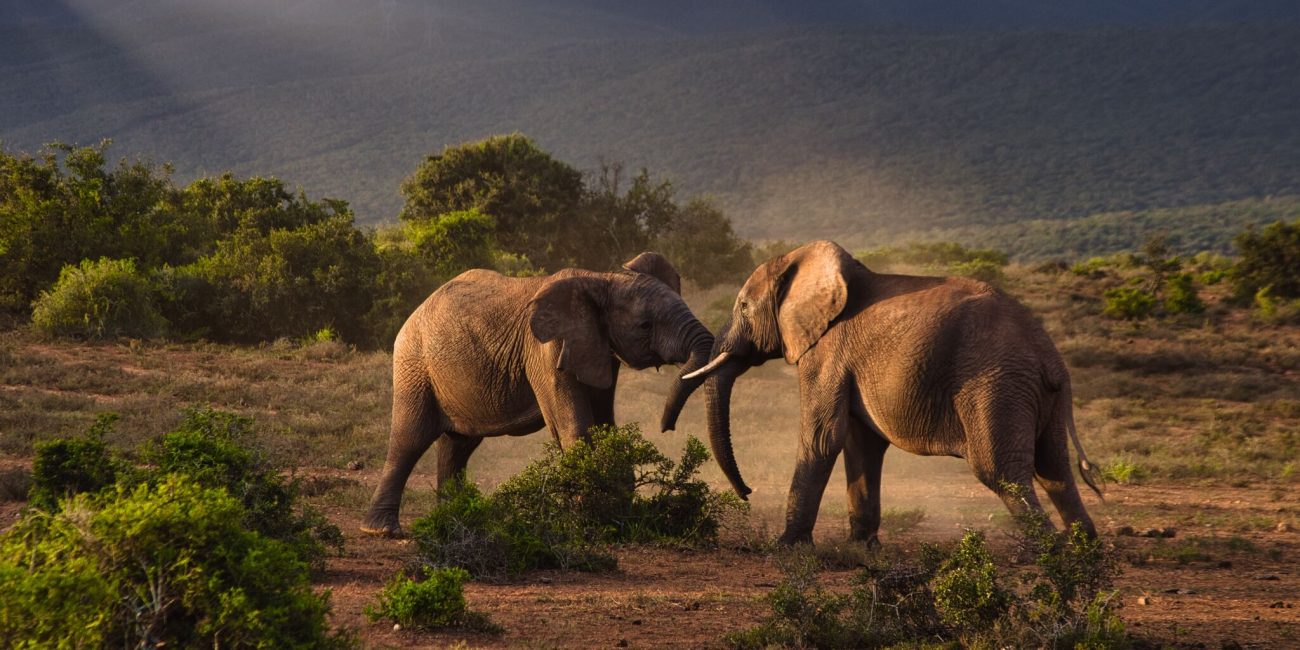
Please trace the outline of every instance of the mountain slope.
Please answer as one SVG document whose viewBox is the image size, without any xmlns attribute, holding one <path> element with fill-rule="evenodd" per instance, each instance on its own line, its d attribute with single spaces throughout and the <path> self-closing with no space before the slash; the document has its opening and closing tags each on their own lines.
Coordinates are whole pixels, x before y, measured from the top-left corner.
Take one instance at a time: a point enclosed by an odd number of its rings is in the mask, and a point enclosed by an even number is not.
<svg viewBox="0 0 1300 650">
<path fill-rule="evenodd" d="M 633 3 L 587 0 L 539 3 L 499 0 L 456 4 L 364 3 L 341 0 L 201 3 L 122 2 L 91 12 L 85 0 L 18 0 L 0 18 L 0 141 L 30 151 L 46 141 L 116 139 L 118 152 L 174 161 L 182 177 L 225 170 L 278 175 L 313 192 L 350 199 L 366 221 L 392 220 L 400 204 L 396 186 L 424 155 L 443 146 L 502 132 L 526 132 L 560 157 L 588 169 L 601 157 L 642 165 L 673 178 L 684 191 L 712 193 L 731 210 L 742 234 L 757 237 L 829 236 L 868 239 L 924 230 L 1076 218 L 1096 213 L 1225 202 L 1300 190 L 1300 32 L 1293 3 L 1194 1 L 1032 3 L 1024 0 L 782 4 L 772 1 Z"/>
</svg>

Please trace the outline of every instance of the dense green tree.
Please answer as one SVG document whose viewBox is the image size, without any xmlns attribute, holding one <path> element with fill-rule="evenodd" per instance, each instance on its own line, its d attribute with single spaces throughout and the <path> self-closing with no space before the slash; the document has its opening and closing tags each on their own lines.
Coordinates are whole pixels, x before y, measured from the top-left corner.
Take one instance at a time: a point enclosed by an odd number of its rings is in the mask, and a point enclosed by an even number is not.
<svg viewBox="0 0 1300 650">
<path fill-rule="evenodd" d="M 585 226 L 578 236 L 585 244 L 578 253 L 577 264 L 585 268 L 598 269 L 612 269 L 643 251 L 653 248 L 655 243 L 672 228 L 680 210 L 676 202 L 672 183 L 666 180 L 654 181 L 647 170 L 643 169 L 629 179 L 620 163 L 603 163 L 599 173 L 595 175 L 584 196 L 580 217 Z"/>
<path fill-rule="evenodd" d="M 1236 296 L 1244 300 L 1252 299 L 1259 290 L 1267 288 L 1273 296 L 1285 298 L 1300 298 L 1300 218 L 1293 222 L 1277 221 L 1258 231 L 1251 228 L 1239 234 L 1234 241 L 1240 256 L 1232 272 Z"/>
<path fill-rule="evenodd" d="M 752 245 L 736 235 L 728 218 L 721 210 L 706 200 L 697 198 L 688 202 L 678 210 L 670 229 L 659 238 L 656 246 L 672 260 L 680 274 L 702 288 L 708 288 L 721 283 L 743 280 L 754 268 Z"/>
<path fill-rule="evenodd" d="M 55 282 L 64 266 L 98 258 L 135 259 L 142 269 L 177 260 L 193 243 L 192 224 L 171 209 L 177 192 L 170 178 L 170 167 L 123 160 L 108 168 L 105 154 L 109 140 L 94 146 L 78 148 L 58 143 L 49 145 L 36 157 L 12 154 L 0 149 L 0 308 L 24 312 L 39 292 Z"/>
<path fill-rule="evenodd" d="M 555 159 L 529 139 L 519 134 L 511 134 L 446 148 L 440 154 L 428 156 L 400 188 L 406 202 L 399 217 L 406 222 L 425 223 L 437 222 L 445 215 L 467 210 L 476 210 L 495 219 L 494 237 L 501 249 L 523 255 L 551 271 L 572 264 L 581 245 L 574 237 L 581 230 L 575 216 L 583 194 L 582 174 L 571 166 Z"/>
</svg>

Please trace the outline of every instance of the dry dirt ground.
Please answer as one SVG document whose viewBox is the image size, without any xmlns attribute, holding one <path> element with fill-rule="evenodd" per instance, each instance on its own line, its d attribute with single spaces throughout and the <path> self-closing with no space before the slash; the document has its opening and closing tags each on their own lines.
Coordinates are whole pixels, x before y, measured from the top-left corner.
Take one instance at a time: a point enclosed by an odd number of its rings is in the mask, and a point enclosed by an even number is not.
<svg viewBox="0 0 1300 650">
<path fill-rule="evenodd" d="M 756 624 L 767 611 L 763 598 L 782 576 L 776 554 L 733 550 L 691 551 L 631 546 L 618 550 L 619 571 L 609 574 L 539 572 L 511 584 L 468 584 L 468 603 L 507 629 L 501 636 L 453 632 L 429 634 L 368 622 L 362 612 L 384 582 L 414 558 L 410 542 L 369 538 L 356 533 L 361 508 L 337 505 L 326 507 L 348 537 L 346 554 L 332 561 L 325 586 L 332 590 L 337 623 L 357 629 L 368 647 L 436 648 L 463 644 L 473 647 L 723 647 L 722 635 Z M 1168 486 L 1109 486 L 1105 504 L 1090 496 L 1089 504 L 1107 543 L 1115 545 L 1122 558 L 1121 615 L 1133 635 L 1156 647 L 1300 648 L 1300 536 L 1293 527 L 1300 510 L 1300 492 L 1274 489 Z M 913 550 L 921 543 L 955 539 L 967 528 L 986 530 L 994 546 L 1009 554 L 1002 506 L 956 463 L 941 459 L 907 459 L 891 468 L 885 487 L 885 507 L 922 508 L 927 516 L 915 529 L 884 536 L 884 544 Z M 846 522 L 829 495 L 816 533 L 820 544 L 829 547 L 846 534 Z M 756 494 L 754 518 L 776 531 L 781 493 Z M 358 482 L 358 493 L 374 483 L 376 471 L 329 471 L 324 474 Z M 847 590 L 853 569 L 829 569 L 821 576 L 827 585 Z M 1173 538 L 1141 537 L 1149 529 L 1172 529 Z M 432 481 L 432 476 L 415 476 L 415 485 Z M 1136 535 L 1119 534 L 1124 525 L 1133 528 Z M 918 468 L 927 468 L 923 479 L 916 478 Z"/>
</svg>

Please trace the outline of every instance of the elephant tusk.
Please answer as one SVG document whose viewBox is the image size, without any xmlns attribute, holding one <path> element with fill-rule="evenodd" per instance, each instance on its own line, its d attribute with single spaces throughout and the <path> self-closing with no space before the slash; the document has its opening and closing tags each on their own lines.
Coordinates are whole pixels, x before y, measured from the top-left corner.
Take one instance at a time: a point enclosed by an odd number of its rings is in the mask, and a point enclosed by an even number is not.
<svg viewBox="0 0 1300 650">
<path fill-rule="evenodd" d="M 688 380 L 708 374 L 724 363 L 729 356 L 729 352 L 722 352 L 705 366 L 697 370 L 682 376 L 682 379 Z"/>
</svg>

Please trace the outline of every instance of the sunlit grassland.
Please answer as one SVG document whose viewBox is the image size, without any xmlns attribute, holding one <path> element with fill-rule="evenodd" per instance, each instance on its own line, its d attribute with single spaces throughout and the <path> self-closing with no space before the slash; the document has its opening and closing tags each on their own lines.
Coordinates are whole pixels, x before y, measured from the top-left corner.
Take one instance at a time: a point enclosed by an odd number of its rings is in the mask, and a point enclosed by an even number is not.
<svg viewBox="0 0 1300 650">
<path fill-rule="evenodd" d="M 1045 273 L 1014 266 L 1008 269 L 1007 289 L 1038 313 L 1072 370 L 1076 423 L 1091 461 L 1110 471 L 1113 482 L 1267 485 L 1290 491 L 1299 481 L 1296 462 L 1300 432 L 1300 334 L 1296 328 L 1260 324 L 1245 310 L 1224 305 L 1225 286 L 1202 289 L 1209 309 L 1201 316 L 1131 323 L 1100 318 L 1101 291 L 1117 279 L 1092 279 L 1068 273 Z M 290 464 L 341 470 L 358 461 L 367 473 L 379 470 L 385 451 L 391 394 L 390 354 L 380 351 L 357 351 L 337 343 L 279 343 L 258 347 L 123 341 L 97 344 L 42 341 L 19 329 L 0 334 L 0 452 L 18 458 L 30 457 L 34 442 L 84 430 L 101 411 L 121 415 L 112 443 L 128 449 L 175 426 L 185 405 L 205 404 L 255 417 L 265 446 Z M 799 408 L 794 369 L 778 360 L 749 372 L 738 381 L 733 397 L 734 444 L 740 469 L 755 492 L 751 505 L 762 520 L 779 526 L 797 447 Z M 882 504 L 897 513 L 920 512 L 908 526 L 939 531 L 986 520 L 1002 507 L 970 474 L 962 459 L 920 458 L 896 450 L 887 455 Z M 707 440 L 702 393 L 688 405 L 675 432 L 657 432 L 660 411 L 676 368 L 620 372 L 616 413 L 620 422 L 640 422 L 646 435 L 670 456 L 680 452 L 687 434 Z M 538 457 L 550 434 L 488 439 L 475 454 L 469 469 L 475 480 L 490 489 Z M 834 530 L 846 529 L 843 468 L 837 467 L 825 493 L 820 526 Z M 434 462 L 429 452 L 411 480 L 406 513 L 419 514 L 432 504 Z M 688 295 L 701 318 L 715 327 L 725 319 L 735 287 Z M 329 491 L 339 506 L 362 506 L 369 492 L 359 484 Z M 711 462 L 703 476 L 719 487 L 727 483 Z M 1254 529 L 1250 521 L 1230 524 Z"/>
</svg>

